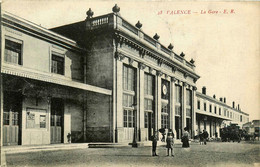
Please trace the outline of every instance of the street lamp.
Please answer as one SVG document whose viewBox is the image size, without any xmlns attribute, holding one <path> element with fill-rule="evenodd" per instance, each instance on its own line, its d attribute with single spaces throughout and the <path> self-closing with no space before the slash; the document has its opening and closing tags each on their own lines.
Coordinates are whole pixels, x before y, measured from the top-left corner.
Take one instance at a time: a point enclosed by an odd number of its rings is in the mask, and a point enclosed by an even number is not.
<svg viewBox="0 0 260 167">
<path fill-rule="evenodd" d="M 134 111 L 133 109 L 134 115 L 134 122 L 135 122 L 134 126 L 135 124 L 134 129 L 134 135 L 133 139 L 132 146 L 133 147 L 137 148 L 138 147 L 137 140 L 137 112 L 136 108 L 137 104 L 135 103 L 131 105 L 133 106 L 131 107 L 134 107 Z"/>
</svg>

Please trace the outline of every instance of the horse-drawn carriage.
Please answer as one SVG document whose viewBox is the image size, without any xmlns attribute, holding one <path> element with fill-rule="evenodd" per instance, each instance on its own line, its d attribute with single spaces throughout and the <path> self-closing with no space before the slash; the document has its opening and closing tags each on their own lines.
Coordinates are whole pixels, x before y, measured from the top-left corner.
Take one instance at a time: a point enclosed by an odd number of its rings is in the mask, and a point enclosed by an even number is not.
<svg viewBox="0 0 260 167">
<path fill-rule="evenodd" d="M 242 138 L 244 138 L 246 136 L 246 132 L 243 130 L 238 128 L 240 127 L 236 125 L 238 124 L 232 124 L 229 126 L 225 127 L 220 130 L 220 135 L 222 142 L 229 142 L 231 141 L 236 142 L 234 141 L 240 142 Z"/>
</svg>

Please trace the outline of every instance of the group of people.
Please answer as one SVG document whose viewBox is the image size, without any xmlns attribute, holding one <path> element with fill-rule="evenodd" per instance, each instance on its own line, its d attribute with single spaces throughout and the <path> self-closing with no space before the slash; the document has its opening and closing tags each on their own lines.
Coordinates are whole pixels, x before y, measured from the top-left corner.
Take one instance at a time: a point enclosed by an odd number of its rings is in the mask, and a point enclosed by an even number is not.
<svg viewBox="0 0 260 167">
<path fill-rule="evenodd" d="M 171 152 L 171 156 L 174 157 L 174 149 L 173 151 L 174 144 L 174 134 L 172 130 L 170 129 L 169 128 L 166 139 L 167 157 L 168 155 L 169 157 Z M 189 135 L 188 128 L 185 127 L 184 130 L 183 135 L 181 139 L 182 143 L 182 147 L 186 148 L 189 147 L 190 147 L 189 144 L 189 137 L 190 139 Z M 156 153 L 156 151 L 158 136 L 156 132 L 152 138 L 152 156 L 159 156 Z M 163 134 L 163 138 L 165 138 L 165 134 Z"/>
<path fill-rule="evenodd" d="M 207 144 L 207 140 L 209 135 L 207 131 L 205 130 L 204 129 L 202 134 L 202 132 L 200 132 L 199 137 L 200 141 L 199 139 L 200 143 L 200 145 L 206 144 L 205 145 Z"/>
</svg>

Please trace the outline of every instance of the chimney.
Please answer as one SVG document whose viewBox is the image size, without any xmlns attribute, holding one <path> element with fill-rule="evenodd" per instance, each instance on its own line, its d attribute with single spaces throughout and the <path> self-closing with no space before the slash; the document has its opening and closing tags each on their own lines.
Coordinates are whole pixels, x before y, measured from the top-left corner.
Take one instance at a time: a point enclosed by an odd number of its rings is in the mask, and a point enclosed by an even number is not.
<svg viewBox="0 0 260 167">
<path fill-rule="evenodd" d="M 222 96 L 220 99 L 221 103 L 223 100 Z"/>
<path fill-rule="evenodd" d="M 232 107 L 235 108 L 235 102 L 233 100 L 233 104 Z"/>
<path fill-rule="evenodd" d="M 224 96 L 224 103 L 226 103 L 226 98 Z"/>
<path fill-rule="evenodd" d="M 204 85 L 202 89 L 202 94 L 205 94 L 206 96 L 206 87 Z"/>
<path fill-rule="evenodd" d="M 213 96 L 214 100 L 216 97 L 215 93 Z"/>
</svg>

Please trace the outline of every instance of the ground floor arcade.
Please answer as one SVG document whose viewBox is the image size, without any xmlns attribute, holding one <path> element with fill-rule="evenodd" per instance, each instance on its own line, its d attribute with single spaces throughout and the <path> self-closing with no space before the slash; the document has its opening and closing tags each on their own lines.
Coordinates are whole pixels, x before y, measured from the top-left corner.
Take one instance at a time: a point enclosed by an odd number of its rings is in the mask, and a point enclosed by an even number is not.
<svg viewBox="0 0 260 167">
<path fill-rule="evenodd" d="M 3 145 L 34 145 L 60 143 L 97 141 L 112 141 L 112 119 L 111 96 L 105 93 L 99 93 L 92 91 L 88 91 L 57 84 L 21 77 L 4 74 L 3 77 L 3 89 L 2 93 L 3 97 Z M 103 115 L 102 119 L 99 115 Z"/>
</svg>

